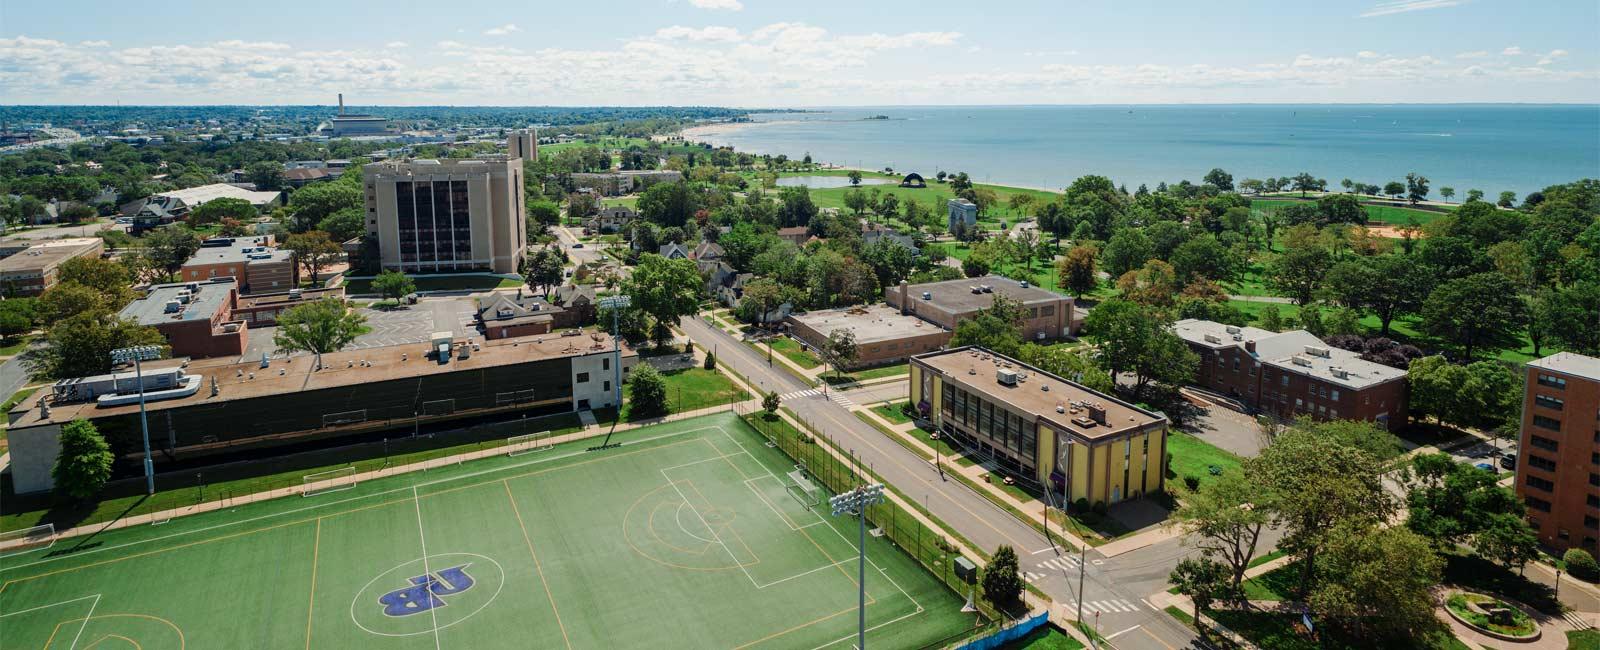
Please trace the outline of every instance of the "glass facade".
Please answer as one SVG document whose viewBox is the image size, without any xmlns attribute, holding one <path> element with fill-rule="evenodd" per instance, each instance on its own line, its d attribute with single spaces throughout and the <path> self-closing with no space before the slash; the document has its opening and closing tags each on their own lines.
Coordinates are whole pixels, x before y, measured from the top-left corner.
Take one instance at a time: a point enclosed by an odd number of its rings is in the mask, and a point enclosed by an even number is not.
<svg viewBox="0 0 1600 650">
<path fill-rule="evenodd" d="M 963 442 L 1009 465 L 1024 476 L 1034 476 L 1037 465 L 1037 426 L 1033 417 L 1014 413 L 1004 406 L 987 401 L 946 381 L 942 383 L 941 405 L 946 425 L 959 425 L 950 430 L 964 438 Z"/>
<path fill-rule="evenodd" d="M 399 254 L 401 264 L 431 269 L 456 268 L 456 263 L 471 260 L 471 231 L 468 184 L 466 180 L 439 180 L 435 181 L 399 181 L 395 185 Z"/>
</svg>

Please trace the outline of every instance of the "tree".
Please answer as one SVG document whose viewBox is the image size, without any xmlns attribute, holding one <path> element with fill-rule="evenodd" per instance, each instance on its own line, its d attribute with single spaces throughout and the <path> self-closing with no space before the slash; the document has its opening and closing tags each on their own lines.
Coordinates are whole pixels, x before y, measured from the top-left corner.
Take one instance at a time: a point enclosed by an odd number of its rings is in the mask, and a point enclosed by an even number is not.
<svg viewBox="0 0 1600 650">
<path fill-rule="evenodd" d="M 771 313 L 787 302 L 792 301 L 793 289 L 780 284 L 772 278 L 762 277 L 746 283 L 744 290 L 739 299 L 736 315 L 741 321 L 762 324 L 766 324 Z"/>
<path fill-rule="evenodd" d="M 1103 262 L 1106 272 L 1114 278 L 1141 267 L 1154 256 L 1154 248 L 1149 238 L 1141 228 L 1123 228 L 1117 230 L 1106 244 Z"/>
<path fill-rule="evenodd" d="M 1406 490 L 1407 527 L 1445 549 L 1475 540 L 1497 517 L 1505 516 L 1524 525 L 1525 507 L 1512 490 L 1498 485 L 1496 474 L 1464 463 L 1458 463 L 1446 453 L 1414 455 L 1401 475 L 1401 481 Z M 1521 554 L 1516 549 L 1510 549 L 1513 557 Z M 1514 539 L 1517 535 L 1509 535 L 1504 539 Z"/>
<path fill-rule="evenodd" d="M 403 273 L 391 270 L 380 273 L 371 283 L 372 288 L 377 290 L 383 298 L 397 300 L 416 291 L 416 284 L 411 278 Z"/>
<path fill-rule="evenodd" d="M 1024 587 L 1019 571 L 1017 556 L 1013 548 L 1008 545 L 1000 545 L 991 558 L 989 564 L 983 569 L 982 584 L 985 597 L 999 608 L 1004 609 L 1017 603 Z"/>
<path fill-rule="evenodd" d="M 1276 305 L 1268 305 L 1260 312 L 1258 325 L 1263 329 L 1274 332 L 1281 332 L 1285 328 L 1280 310 Z"/>
<path fill-rule="evenodd" d="M 521 273 L 530 289 L 543 294 L 548 294 L 549 290 L 562 282 L 565 276 L 565 260 L 561 251 L 553 247 L 546 247 L 531 255 L 525 256 Z"/>
<path fill-rule="evenodd" d="M 1085 329 L 1100 345 L 1101 361 L 1112 376 L 1125 371 L 1135 373 L 1138 390 L 1153 381 L 1172 386 L 1185 384 L 1193 378 L 1200 359 L 1170 329 L 1171 321 L 1159 311 L 1124 299 L 1114 298 L 1100 303 L 1089 315 L 1085 322 Z"/>
<path fill-rule="evenodd" d="M 362 210 L 354 208 L 346 208 L 338 211 L 321 220 L 314 226 L 319 230 L 327 232 L 335 242 L 344 242 L 359 237 L 366 232 Z"/>
<path fill-rule="evenodd" d="M 866 193 L 857 188 L 853 188 L 845 194 L 843 201 L 845 206 L 851 210 L 854 215 L 859 216 L 869 207 L 869 199 Z"/>
<path fill-rule="evenodd" d="M 1021 325 L 1024 313 L 1022 305 L 1017 301 L 1004 296 L 996 295 L 990 306 L 959 322 L 950 341 L 950 347 L 975 345 L 1006 356 L 1014 356 L 1018 354 L 1022 341 Z"/>
<path fill-rule="evenodd" d="M 859 349 L 856 344 L 853 330 L 845 328 L 839 328 L 830 332 L 822 347 L 819 351 L 824 361 L 830 365 L 837 376 L 842 368 L 853 364 L 859 356 Z"/>
<path fill-rule="evenodd" d="M 296 190 L 290 197 L 288 206 L 293 218 L 287 224 L 291 232 L 303 232 L 311 229 L 333 214 L 345 210 L 355 210 L 359 213 L 364 212 L 364 203 L 361 184 L 357 182 L 346 182 L 342 177 L 340 181 L 314 184 Z M 360 174 L 356 173 L 351 178 L 359 180 Z"/>
<path fill-rule="evenodd" d="M 1252 480 L 1242 469 L 1229 469 L 1196 491 L 1186 492 L 1175 515 L 1195 547 L 1201 549 L 1209 557 L 1220 557 L 1227 565 L 1232 584 L 1238 587 L 1242 582 L 1244 573 L 1255 554 L 1261 533 L 1271 521 L 1274 508 L 1273 495 L 1259 483 Z"/>
<path fill-rule="evenodd" d="M 1592 555 L 1580 548 L 1573 548 L 1566 551 L 1563 556 L 1563 561 L 1567 566 L 1573 577 L 1583 580 L 1592 582 L 1600 579 L 1600 566 Z"/>
<path fill-rule="evenodd" d="M 1303 172 L 1291 178 L 1291 189 L 1301 192 L 1302 199 L 1310 191 L 1316 191 L 1319 187 L 1317 179 L 1308 173 Z"/>
<path fill-rule="evenodd" d="M 1502 191 L 1499 195 L 1496 205 L 1502 208 L 1511 208 L 1514 206 L 1516 198 L 1516 193 L 1511 191 Z"/>
<path fill-rule="evenodd" d="M 37 311 L 38 305 L 36 299 L 24 298 L 13 298 L 0 301 L 0 337 L 9 342 L 20 336 L 33 330 L 38 317 Z"/>
<path fill-rule="evenodd" d="M 553 201 L 538 199 L 539 200 L 530 199 L 527 203 L 526 209 L 527 217 L 531 224 L 539 224 L 538 228 L 531 227 L 527 228 L 530 233 L 544 231 L 546 227 L 556 225 L 560 220 L 560 205 Z"/>
<path fill-rule="evenodd" d="M 174 226 L 168 226 L 153 230 L 144 236 L 145 245 L 143 255 L 152 263 L 152 268 L 161 271 L 164 277 L 177 272 L 200 248 L 200 241 L 197 235 L 191 230 Z"/>
<path fill-rule="evenodd" d="M 260 161 L 250 164 L 246 169 L 246 176 L 251 183 L 255 184 L 258 190 L 279 190 L 283 182 L 283 167 L 280 163 L 271 161 Z"/>
<path fill-rule="evenodd" d="M 1286 250 L 1268 263 L 1267 268 L 1268 284 L 1285 294 L 1299 307 L 1308 304 L 1320 289 L 1325 275 L 1330 267 L 1332 255 L 1320 245 L 1291 246 L 1286 243 Z"/>
<path fill-rule="evenodd" d="M 655 367 L 645 363 L 637 364 L 631 371 L 627 379 L 629 410 L 629 419 L 655 417 L 666 415 L 669 409 L 665 378 Z"/>
<path fill-rule="evenodd" d="M 664 227 L 685 226 L 699 207 L 694 194 L 686 182 L 666 182 L 652 185 L 637 200 L 637 209 L 641 218 Z"/>
<path fill-rule="evenodd" d="M 632 296 L 633 303 L 655 320 L 657 327 L 663 328 L 677 323 L 681 317 L 694 314 L 697 310 L 703 283 L 694 261 L 685 259 L 670 260 L 655 254 L 644 254 L 626 282 L 624 292 Z"/>
<path fill-rule="evenodd" d="M 990 273 L 990 267 L 988 263 L 982 259 L 976 259 L 969 256 L 967 260 L 962 260 L 962 270 L 966 277 L 972 278 L 985 276 Z"/>
<path fill-rule="evenodd" d="M 1468 189 L 1467 200 L 1468 202 L 1482 200 L 1484 195 L 1484 191 L 1477 189 Z"/>
<path fill-rule="evenodd" d="M 129 289 L 132 278 L 127 266 L 115 260 L 93 257 L 77 257 L 61 263 L 57 269 L 57 286 L 70 283 L 90 288 L 97 292 L 115 308 L 119 308 L 133 298 Z"/>
<path fill-rule="evenodd" d="M 310 276 L 313 284 L 318 283 L 320 270 L 335 261 L 343 252 L 343 248 L 324 231 L 314 230 L 299 234 L 291 235 L 283 243 L 283 248 L 293 253 L 296 262 L 302 266 Z"/>
<path fill-rule="evenodd" d="M 1382 459 L 1338 436 L 1329 436 L 1306 421 L 1301 421 L 1277 436 L 1261 455 L 1247 462 L 1248 471 L 1276 494 L 1274 524 L 1286 533 L 1278 546 L 1302 561 L 1301 593 L 1307 593 L 1311 588 L 1318 555 L 1332 540 L 1335 526 L 1372 526 L 1389 519 L 1396 507 L 1382 483 Z"/>
<path fill-rule="evenodd" d="M 1404 194 L 1406 190 L 1405 185 L 1398 181 L 1391 181 L 1386 183 L 1383 187 L 1382 193 L 1393 198 L 1398 198 Z"/>
<path fill-rule="evenodd" d="M 1414 172 L 1406 174 L 1406 191 L 1409 202 L 1414 205 L 1424 200 L 1429 192 L 1429 179 L 1419 174 Z"/>
<path fill-rule="evenodd" d="M 56 321 L 46 331 L 43 345 L 25 353 L 24 362 L 34 374 L 42 378 L 63 379 L 105 374 L 111 370 L 110 353 L 115 349 L 140 345 L 167 346 L 165 337 L 154 328 L 141 326 L 132 320 L 109 318 L 102 313 L 82 313 Z"/>
<path fill-rule="evenodd" d="M 912 251 L 885 236 L 863 249 L 861 259 L 871 267 L 880 289 L 887 289 L 909 276 L 915 263 Z"/>
<path fill-rule="evenodd" d="M 1097 264 L 1098 250 L 1092 246 L 1078 245 L 1070 249 L 1057 265 L 1058 285 L 1073 292 L 1075 297 L 1081 298 L 1084 294 L 1095 290 L 1100 282 L 1097 276 Z"/>
<path fill-rule="evenodd" d="M 781 206 L 778 212 L 778 227 L 809 226 L 817 217 L 820 211 L 809 195 L 809 190 L 804 186 L 783 187 L 779 192 Z"/>
<path fill-rule="evenodd" d="M 98 495 L 111 476 L 114 456 L 109 445 L 92 422 L 81 419 L 75 419 L 63 426 L 59 436 L 60 447 L 55 464 L 52 469 L 52 477 L 57 491 L 79 502 L 88 502 Z"/>
<path fill-rule="evenodd" d="M 762 408 L 770 415 L 775 415 L 780 405 L 780 395 L 775 391 L 769 391 L 763 396 L 762 403 Z"/>
<path fill-rule="evenodd" d="M 1600 312 L 1600 276 L 1595 280 L 1580 280 L 1556 291 L 1549 304 L 1549 319 L 1561 325 L 1550 330 L 1550 338 L 1570 351 L 1591 356 L 1600 356 L 1600 320 L 1593 316 Z"/>
<path fill-rule="evenodd" d="M 1089 359 L 1065 347 L 1030 342 L 1022 344 L 1015 357 L 1022 362 L 1045 371 L 1070 380 L 1102 393 L 1112 393 L 1116 388 L 1109 374 Z"/>
<path fill-rule="evenodd" d="M 208 201 L 193 209 L 186 217 L 186 221 L 192 226 L 202 226 L 220 222 L 225 218 L 231 218 L 241 220 L 252 220 L 258 213 L 253 204 L 243 199 L 228 197 L 224 197 Z"/>
<path fill-rule="evenodd" d="M 274 343 L 280 350 L 309 352 L 316 356 L 316 364 L 320 369 L 322 355 L 342 349 L 370 330 L 366 325 L 366 318 L 359 313 L 349 309 L 342 299 L 330 297 L 291 308 L 279 315 L 277 330 L 274 336 Z"/>
<path fill-rule="evenodd" d="M 1204 182 L 1215 186 L 1220 190 L 1226 192 L 1230 192 L 1234 190 L 1233 176 L 1221 168 L 1213 168 L 1203 178 Z"/>
<path fill-rule="evenodd" d="M 1241 600 L 1244 595 L 1236 580 L 1230 580 L 1230 572 L 1227 566 L 1208 557 L 1186 558 L 1180 561 L 1169 575 L 1169 580 L 1176 588 L 1177 592 L 1190 598 L 1194 606 L 1194 617 L 1197 622 L 1197 629 L 1205 630 L 1203 626 L 1198 625 L 1201 615 L 1219 600 Z"/>
<path fill-rule="evenodd" d="M 1456 193 L 1454 188 L 1449 186 L 1444 186 L 1439 189 L 1440 195 L 1448 202 L 1454 197 Z"/>
<path fill-rule="evenodd" d="M 847 175 L 851 185 L 859 185 L 862 179 L 862 175 L 860 171 L 856 170 L 850 170 Z"/>
<path fill-rule="evenodd" d="M 1434 615 L 1432 591 L 1439 583 L 1444 563 L 1426 539 L 1403 527 L 1370 526 L 1351 523 L 1337 526 L 1328 533 L 1325 555 L 1316 569 L 1318 581 L 1306 600 L 1313 611 L 1318 613 L 1327 626 L 1343 632 L 1344 637 L 1360 639 L 1417 639 L 1427 637 L 1443 625 Z"/>
<path fill-rule="evenodd" d="M 1521 300 L 1512 299 L 1519 294 L 1513 284 L 1502 275 L 1493 272 L 1476 274 L 1445 282 L 1436 288 L 1422 304 L 1422 331 L 1439 338 L 1459 351 L 1462 359 L 1472 359 L 1476 353 L 1492 353 L 1520 346 L 1519 334 L 1526 321 L 1525 307 Z"/>
<path fill-rule="evenodd" d="M 1175 249 L 1169 259 L 1179 282 L 1186 284 L 1197 279 L 1217 281 L 1228 281 L 1234 277 L 1236 264 L 1232 252 L 1210 233 L 1203 233 L 1184 242 Z"/>
</svg>

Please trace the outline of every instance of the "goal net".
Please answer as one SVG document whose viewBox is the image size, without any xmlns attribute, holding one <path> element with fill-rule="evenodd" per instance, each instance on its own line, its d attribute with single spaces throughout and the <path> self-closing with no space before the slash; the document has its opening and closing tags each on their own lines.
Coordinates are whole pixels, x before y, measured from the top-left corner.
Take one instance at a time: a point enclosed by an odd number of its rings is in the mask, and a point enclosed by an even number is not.
<svg viewBox="0 0 1600 650">
<path fill-rule="evenodd" d="M 353 465 L 341 468 L 305 475 L 303 479 L 304 490 L 302 494 L 307 497 L 356 487 L 356 469 Z"/>
<path fill-rule="evenodd" d="M 517 456 L 534 452 L 547 450 L 553 448 L 553 432 L 549 431 L 507 437 L 507 456 Z"/>
<path fill-rule="evenodd" d="M 53 524 L 44 524 L 39 526 L 4 532 L 0 532 L 0 558 L 35 550 L 52 547 L 55 540 L 55 529 Z"/>
<path fill-rule="evenodd" d="M 365 409 L 351 411 L 332 413 L 327 413 L 323 415 L 323 426 L 325 427 L 359 423 L 367 421 L 367 414 Z"/>
<path fill-rule="evenodd" d="M 788 473 L 789 481 L 785 482 L 785 490 L 804 507 L 808 509 L 819 505 L 823 500 L 823 492 L 807 478 L 802 470 L 797 469 Z"/>
</svg>

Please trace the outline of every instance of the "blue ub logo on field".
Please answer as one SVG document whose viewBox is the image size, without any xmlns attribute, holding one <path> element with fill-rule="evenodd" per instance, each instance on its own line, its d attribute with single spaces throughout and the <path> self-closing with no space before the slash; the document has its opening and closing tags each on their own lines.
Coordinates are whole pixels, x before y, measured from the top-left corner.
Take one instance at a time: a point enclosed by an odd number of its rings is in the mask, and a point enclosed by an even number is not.
<svg viewBox="0 0 1600 650">
<path fill-rule="evenodd" d="M 392 617 L 401 617 L 426 612 L 447 605 L 443 597 L 462 593 L 472 588 L 476 581 L 465 572 L 471 563 L 440 570 L 434 573 L 409 578 L 410 585 L 384 594 L 377 599 L 384 607 L 384 615 Z"/>
</svg>

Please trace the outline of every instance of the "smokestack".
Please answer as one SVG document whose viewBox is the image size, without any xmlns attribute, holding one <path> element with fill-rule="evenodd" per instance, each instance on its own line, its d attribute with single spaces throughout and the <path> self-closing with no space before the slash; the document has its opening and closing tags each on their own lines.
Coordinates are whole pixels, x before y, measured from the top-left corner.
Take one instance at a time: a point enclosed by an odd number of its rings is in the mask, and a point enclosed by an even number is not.
<svg viewBox="0 0 1600 650">
<path fill-rule="evenodd" d="M 343 100 L 342 93 L 338 93 L 338 115 L 343 116 L 345 112 L 344 109 L 344 104 Z"/>
</svg>

